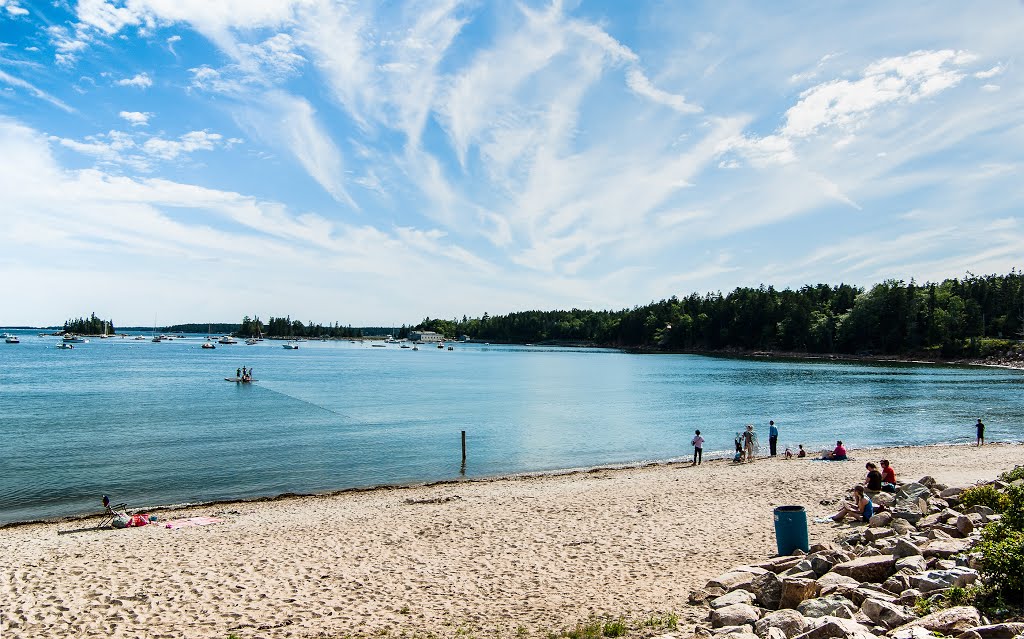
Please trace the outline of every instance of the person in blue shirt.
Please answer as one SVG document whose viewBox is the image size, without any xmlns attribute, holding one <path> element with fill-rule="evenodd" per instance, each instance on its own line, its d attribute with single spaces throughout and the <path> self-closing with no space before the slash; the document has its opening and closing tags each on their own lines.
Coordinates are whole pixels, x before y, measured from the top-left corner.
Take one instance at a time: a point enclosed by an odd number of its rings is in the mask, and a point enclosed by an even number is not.
<svg viewBox="0 0 1024 639">
<path fill-rule="evenodd" d="M 777 455 L 777 444 L 779 431 L 773 420 L 770 420 L 769 425 L 769 439 L 770 455 L 774 457 Z"/>
</svg>

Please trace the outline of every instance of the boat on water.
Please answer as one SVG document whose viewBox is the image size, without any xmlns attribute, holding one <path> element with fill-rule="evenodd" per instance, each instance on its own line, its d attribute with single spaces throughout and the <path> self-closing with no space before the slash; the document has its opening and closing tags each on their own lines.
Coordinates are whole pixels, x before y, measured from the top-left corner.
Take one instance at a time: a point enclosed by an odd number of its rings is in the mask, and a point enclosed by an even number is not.
<svg viewBox="0 0 1024 639">
<path fill-rule="evenodd" d="M 412 350 L 416 351 L 420 350 L 419 349 L 418 345 L 413 345 Z"/>
<path fill-rule="evenodd" d="M 252 383 L 259 380 L 252 379 L 247 377 L 246 378 L 232 377 L 224 378 L 225 381 L 232 382 L 240 384 L 245 384 Z"/>
<path fill-rule="evenodd" d="M 383 348 L 387 346 L 384 344 L 379 344 L 375 343 L 370 345 L 373 347 Z"/>
<path fill-rule="evenodd" d="M 237 340 L 229 335 L 223 335 L 218 341 L 219 344 L 238 344 Z"/>
<path fill-rule="evenodd" d="M 444 342 L 439 342 L 437 348 L 440 349 L 444 349 L 445 347 L 445 346 Z"/>
<path fill-rule="evenodd" d="M 6 343 L 11 344 L 17 344 L 21 342 L 17 336 L 5 333 L 3 336 Z"/>
<path fill-rule="evenodd" d="M 289 342 L 282 345 L 284 349 L 294 350 L 299 348 L 299 345 L 293 342 Z"/>
<path fill-rule="evenodd" d="M 88 340 L 80 336 L 68 333 L 65 333 L 63 337 L 63 343 L 88 343 Z"/>
<path fill-rule="evenodd" d="M 73 349 L 75 344 L 62 342 L 56 345 L 56 348 L 61 349 Z"/>
<path fill-rule="evenodd" d="M 412 348 L 407 344 L 401 344 L 400 348 L 405 349 L 407 349 Z"/>
<path fill-rule="evenodd" d="M 253 345 L 257 344 L 260 340 L 256 338 L 249 338 L 245 340 L 245 344 L 248 345 Z"/>
<path fill-rule="evenodd" d="M 204 349 L 215 349 L 216 345 L 211 341 L 207 341 L 202 344 L 201 348 Z"/>
</svg>

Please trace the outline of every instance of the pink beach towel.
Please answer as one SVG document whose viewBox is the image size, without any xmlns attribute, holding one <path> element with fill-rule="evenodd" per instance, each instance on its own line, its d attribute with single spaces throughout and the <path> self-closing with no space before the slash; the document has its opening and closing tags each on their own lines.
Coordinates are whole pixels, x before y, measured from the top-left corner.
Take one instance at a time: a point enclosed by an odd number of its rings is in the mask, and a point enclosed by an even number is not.
<svg viewBox="0 0 1024 639">
<path fill-rule="evenodd" d="M 222 522 L 222 519 L 214 517 L 202 516 L 172 520 L 165 522 L 165 527 L 171 529 L 187 527 L 208 525 Z"/>
</svg>

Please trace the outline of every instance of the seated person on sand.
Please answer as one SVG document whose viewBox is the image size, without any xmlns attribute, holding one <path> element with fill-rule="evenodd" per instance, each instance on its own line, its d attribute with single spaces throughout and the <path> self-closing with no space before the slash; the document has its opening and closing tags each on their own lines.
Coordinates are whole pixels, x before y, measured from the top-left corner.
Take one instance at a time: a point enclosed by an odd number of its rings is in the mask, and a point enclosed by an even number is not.
<svg viewBox="0 0 1024 639">
<path fill-rule="evenodd" d="M 793 458 L 793 454 L 790 448 L 786 447 L 784 455 L 785 459 L 789 460 Z"/>
<path fill-rule="evenodd" d="M 863 486 L 858 485 L 853 488 L 851 495 L 853 502 L 845 501 L 842 509 L 831 518 L 837 522 L 843 521 L 846 517 L 851 516 L 857 521 L 868 522 L 874 514 L 874 505 L 870 498 L 866 495 Z"/>
<path fill-rule="evenodd" d="M 806 456 L 806 452 L 804 449 L 802 444 L 798 444 L 798 450 L 797 457 L 800 458 L 805 458 Z"/>
<path fill-rule="evenodd" d="M 881 491 L 882 487 L 882 475 L 878 470 L 875 464 L 871 462 L 866 463 L 867 474 L 864 483 L 865 490 L 869 493 L 877 493 Z"/>
<path fill-rule="evenodd" d="M 894 470 L 887 459 L 880 459 L 882 480 L 881 490 L 885 492 L 896 492 L 896 476 Z"/>
<path fill-rule="evenodd" d="M 822 460 L 839 461 L 847 460 L 847 452 L 841 440 L 839 440 L 834 450 L 830 452 L 823 452 Z"/>
</svg>

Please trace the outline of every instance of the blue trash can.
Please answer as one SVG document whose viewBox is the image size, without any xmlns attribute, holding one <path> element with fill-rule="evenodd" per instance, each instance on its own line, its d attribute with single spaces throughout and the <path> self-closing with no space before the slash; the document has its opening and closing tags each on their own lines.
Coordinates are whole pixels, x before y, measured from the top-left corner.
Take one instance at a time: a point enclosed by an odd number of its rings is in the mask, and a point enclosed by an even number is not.
<svg viewBox="0 0 1024 639">
<path fill-rule="evenodd" d="M 804 506 L 779 506 L 774 509 L 774 522 L 778 553 L 780 555 L 790 555 L 797 547 L 806 552 L 809 550 L 809 539 L 807 518 Z"/>
</svg>

